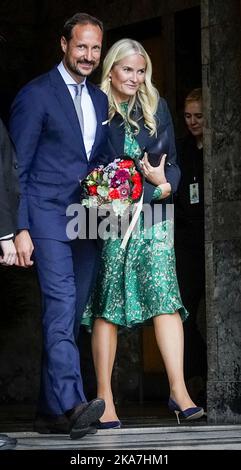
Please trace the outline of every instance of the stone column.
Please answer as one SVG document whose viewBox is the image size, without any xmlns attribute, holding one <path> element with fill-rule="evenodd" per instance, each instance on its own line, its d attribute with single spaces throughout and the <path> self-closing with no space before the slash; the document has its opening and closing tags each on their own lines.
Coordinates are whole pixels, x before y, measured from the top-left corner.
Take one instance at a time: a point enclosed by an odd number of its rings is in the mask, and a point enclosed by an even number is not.
<svg viewBox="0 0 241 470">
<path fill-rule="evenodd" d="M 201 0 L 202 20 L 202 57 L 205 124 L 204 147 L 205 193 L 206 255 L 208 365 L 209 366 L 207 387 L 208 401 L 208 423 L 241 423 L 241 88 L 240 31 L 241 27 L 240 10 L 240 0 L 230 0 L 222 3 L 218 0 Z"/>
</svg>

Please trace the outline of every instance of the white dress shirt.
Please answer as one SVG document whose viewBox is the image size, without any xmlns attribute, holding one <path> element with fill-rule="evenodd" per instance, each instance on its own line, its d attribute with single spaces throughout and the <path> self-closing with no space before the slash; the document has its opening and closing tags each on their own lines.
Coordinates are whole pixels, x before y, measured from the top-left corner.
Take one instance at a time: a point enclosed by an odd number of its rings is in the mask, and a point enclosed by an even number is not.
<svg viewBox="0 0 241 470">
<path fill-rule="evenodd" d="M 82 83 L 83 87 L 81 97 L 81 104 L 83 113 L 84 121 L 84 133 L 83 138 L 87 156 L 88 160 L 89 159 L 95 138 L 97 123 L 95 110 L 90 96 L 86 84 L 86 78 Z M 75 93 L 75 88 L 71 85 L 76 85 L 77 82 L 74 80 L 64 66 L 63 61 L 57 67 L 64 81 L 67 86 L 73 100 L 74 102 Z"/>
</svg>

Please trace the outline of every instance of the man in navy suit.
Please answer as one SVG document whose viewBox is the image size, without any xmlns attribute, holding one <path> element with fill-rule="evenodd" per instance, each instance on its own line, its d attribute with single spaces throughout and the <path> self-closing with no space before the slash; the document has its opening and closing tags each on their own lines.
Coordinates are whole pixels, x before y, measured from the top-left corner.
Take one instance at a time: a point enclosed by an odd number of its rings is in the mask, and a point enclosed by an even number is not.
<svg viewBox="0 0 241 470">
<path fill-rule="evenodd" d="M 107 163 L 106 148 L 108 129 L 108 105 L 106 95 L 86 79 L 98 66 L 100 59 L 103 31 L 102 23 L 97 19 L 84 13 L 77 13 L 65 23 L 61 41 L 61 47 L 64 55 L 61 63 L 49 72 L 28 83 L 18 94 L 13 103 L 10 122 L 11 134 L 17 149 L 21 194 L 16 246 L 19 266 L 27 267 L 34 263 L 31 259 L 32 253 L 37 267 L 43 302 L 43 356 L 39 412 L 39 419 L 35 428 L 40 432 L 65 432 L 68 428 L 73 439 L 95 431 L 91 426 L 103 414 L 105 405 L 103 400 L 97 399 L 87 402 L 84 394 L 80 368 L 79 352 L 76 344 L 81 314 L 86 304 L 96 272 L 97 249 L 95 240 L 69 240 L 65 230 L 69 220 L 66 216 L 66 210 L 69 205 L 79 202 L 80 191 L 79 180 L 84 178 L 97 165 Z M 81 103 L 76 103 L 76 94 L 81 94 Z M 83 85 L 81 93 L 77 92 L 79 84 Z M 79 116 L 82 112 L 82 122 Z"/>
</svg>

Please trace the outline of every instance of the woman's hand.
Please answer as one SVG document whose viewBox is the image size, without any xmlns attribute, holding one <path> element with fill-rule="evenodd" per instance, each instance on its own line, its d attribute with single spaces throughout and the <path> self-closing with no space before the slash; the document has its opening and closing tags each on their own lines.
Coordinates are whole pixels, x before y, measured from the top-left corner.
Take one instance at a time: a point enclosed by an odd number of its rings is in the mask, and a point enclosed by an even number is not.
<svg viewBox="0 0 241 470">
<path fill-rule="evenodd" d="M 167 183 L 164 170 L 165 165 L 165 161 L 167 156 L 165 153 L 162 157 L 159 166 L 155 167 L 154 167 L 149 163 L 148 158 L 148 154 L 146 153 L 144 154 L 143 163 L 143 172 L 146 179 L 152 184 L 156 186 L 158 186 L 161 184 Z"/>
<path fill-rule="evenodd" d="M 171 192 L 171 186 L 169 182 L 167 182 L 165 175 L 164 166 L 165 168 L 165 161 L 167 156 L 165 153 L 162 157 L 159 166 L 155 167 L 154 167 L 149 163 L 147 153 L 144 154 L 143 163 L 143 172 L 146 179 L 152 184 L 156 186 L 159 186 L 162 192 L 161 199 L 164 199 L 170 196 Z"/>
</svg>

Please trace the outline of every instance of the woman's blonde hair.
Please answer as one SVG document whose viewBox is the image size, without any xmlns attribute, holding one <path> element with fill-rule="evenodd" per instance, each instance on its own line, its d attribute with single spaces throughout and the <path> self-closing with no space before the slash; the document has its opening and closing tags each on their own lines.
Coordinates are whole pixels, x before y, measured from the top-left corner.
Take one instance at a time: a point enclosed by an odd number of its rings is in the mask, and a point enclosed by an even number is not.
<svg viewBox="0 0 241 470">
<path fill-rule="evenodd" d="M 118 62 L 127 57 L 134 54 L 140 54 L 144 59 L 146 63 L 145 80 L 140 86 L 136 95 L 130 98 L 128 105 L 128 114 L 127 118 L 129 123 L 139 132 L 140 128 L 137 121 L 131 118 L 131 112 L 135 104 L 136 105 L 141 107 L 146 128 L 147 126 L 150 131 L 150 135 L 155 135 L 157 126 L 154 116 L 156 112 L 158 103 L 159 93 L 152 83 L 152 64 L 149 56 L 142 45 L 138 41 L 126 38 L 118 41 L 112 45 L 107 54 L 104 61 L 103 66 L 101 84 L 101 89 L 107 94 L 109 102 L 109 114 L 110 120 L 113 118 L 116 112 L 120 113 L 124 119 L 126 119 L 112 92 L 110 73 L 112 69 Z"/>
</svg>

